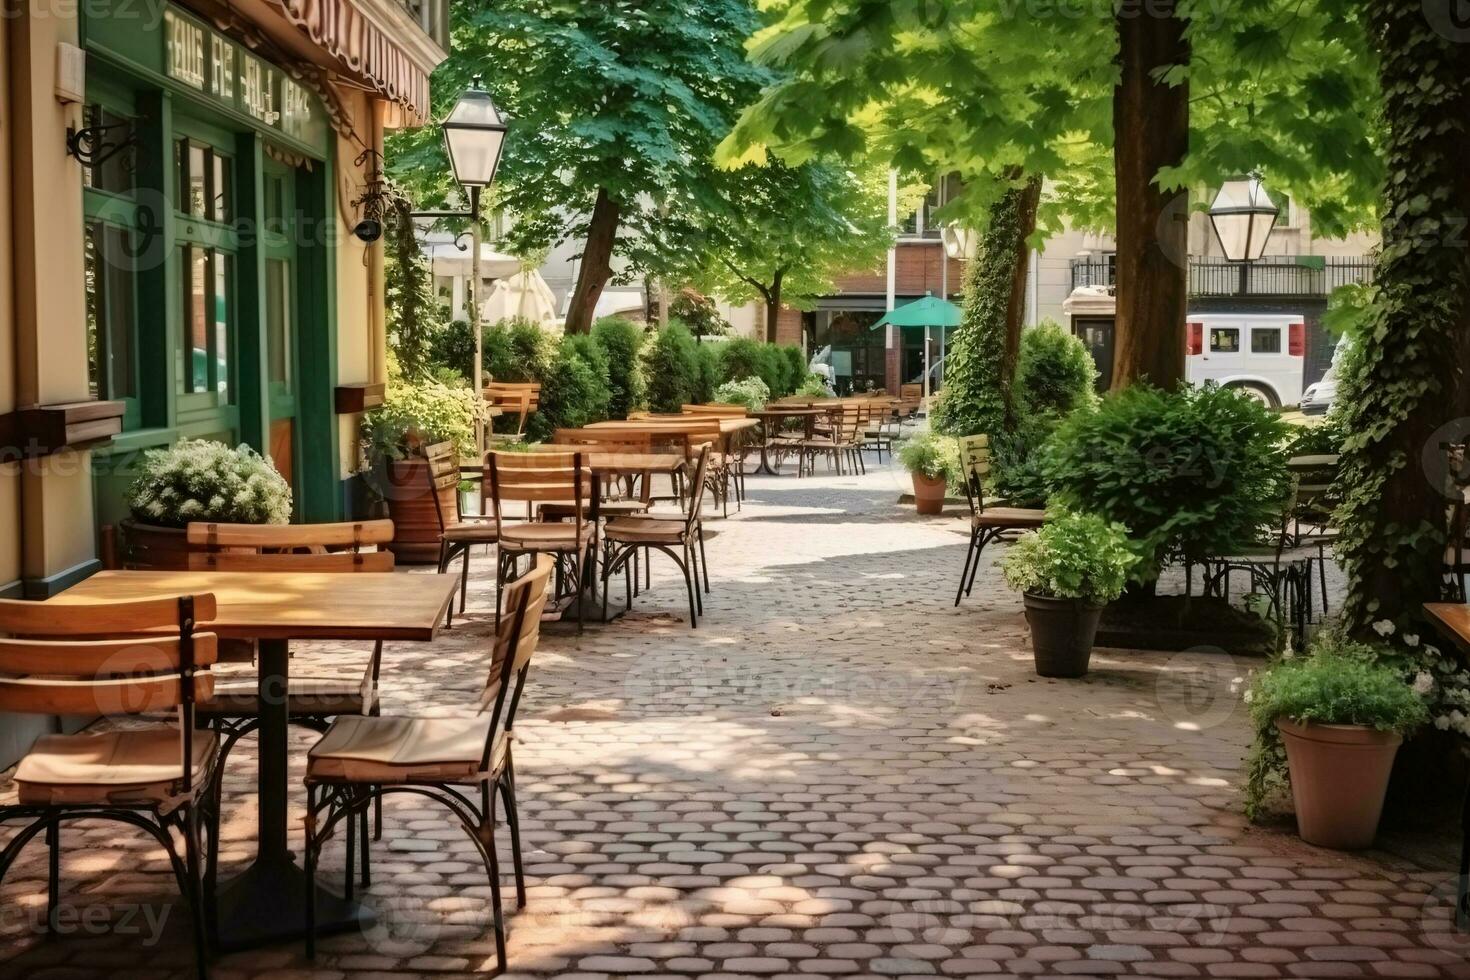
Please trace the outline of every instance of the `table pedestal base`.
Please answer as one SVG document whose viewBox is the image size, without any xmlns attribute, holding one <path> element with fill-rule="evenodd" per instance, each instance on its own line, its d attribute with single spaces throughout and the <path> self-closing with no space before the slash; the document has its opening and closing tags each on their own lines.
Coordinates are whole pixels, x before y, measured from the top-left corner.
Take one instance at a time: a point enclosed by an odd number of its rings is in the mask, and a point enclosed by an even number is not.
<svg viewBox="0 0 1470 980">
<path fill-rule="evenodd" d="M 220 886 L 217 900 L 218 947 L 223 951 L 234 951 L 304 939 L 306 916 L 306 876 L 302 868 L 288 859 L 272 861 L 259 860 L 238 876 Z M 322 888 L 320 883 L 324 870 L 341 880 L 341 869 L 319 869 L 316 902 L 316 921 L 318 936 L 357 930 L 364 931 L 374 924 L 376 917 L 372 909 L 354 901 L 350 902 Z"/>
</svg>

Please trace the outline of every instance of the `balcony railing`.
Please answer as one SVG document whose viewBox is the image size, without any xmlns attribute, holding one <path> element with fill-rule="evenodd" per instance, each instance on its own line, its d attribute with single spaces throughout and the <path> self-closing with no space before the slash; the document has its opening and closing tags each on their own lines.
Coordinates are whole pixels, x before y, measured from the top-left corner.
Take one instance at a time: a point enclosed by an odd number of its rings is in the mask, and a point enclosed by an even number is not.
<svg viewBox="0 0 1470 980">
<path fill-rule="evenodd" d="M 1273 257 L 1254 263 L 1231 263 L 1220 260 L 1190 259 L 1188 273 L 1189 295 L 1200 297 L 1247 296 L 1325 296 L 1338 286 L 1373 281 L 1373 262 L 1365 257 L 1322 257 L 1320 266 Z M 1111 259 L 1073 259 L 1071 263 L 1072 287 L 1115 285 L 1115 265 Z"/>
<path fill-rule="evenodd" d="M 450 45 L 449 0 L 398 0 L 402 5 L 419 24 L 426 34 L 436 42 L 443 50 L 448 51 Z"/>
</svg>

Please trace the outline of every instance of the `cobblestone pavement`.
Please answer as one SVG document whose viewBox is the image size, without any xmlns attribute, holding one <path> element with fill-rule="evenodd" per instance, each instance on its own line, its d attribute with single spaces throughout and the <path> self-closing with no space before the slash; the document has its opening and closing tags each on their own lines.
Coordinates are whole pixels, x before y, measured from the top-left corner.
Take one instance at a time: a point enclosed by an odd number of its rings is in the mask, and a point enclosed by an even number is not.
<svg viewBox="0 0 1470 980">
<path fill-rule="evenodd" d="M 632 615 L 579 636 L 560 627 L 543 640 L 519 727 L 518 767 L 530 886 L 529 907 L 510 916 L 510 974 L 542 977 L 1128 975 L 1200 977 L 1469 975 L 1466 943 L 1448 928 L 1449 867 L 1423 869 L 1381 852 L 1352 855 L 1313 849 L 1286 832 L 1248 827 L 1237 804 L 1248 728 L 1231 683 L 1250 667 L 1221 655 L 1098 651 L 1086 680 L 1044 681 L 1031 672 L 1022 611 L 987 558 L 973 597 L 955 610 L 951 594 L 964 549 L 959 515 L 924 520 L 894 503 L 907 478 L 885 467 L 859 478 L 751 479 L 744 511 L 710 524 L 712 594 L 697 632 L 685 625 L 683 585 L 662 565 Z M 375 847 L 373 896 L 381 921 L 371 932 L 324 939 L 313 965 L 298 945 L 221 957 L 215 976 L 344 977 L 475 974 L 495 968 L 484 879 L 470 845 L 439 810 L 401 798 L 388 801 L 386 839 Z M 65 833 L 64 900 L 73 937 L 37 940 L 44 899 L 44 847 L 31 847 L 0 890 L 1 975 L 38 977 L 187 975 L 188 929 L 158 848 L 112 826 L 78 827 Z M 390 645 L 385 657 L 385 711 L 463 710 L 479 685 L 491 591 L 479 559 L 468 620 L 430 646 Z M 251 854 L 253 742 L 230 760 L 224 863 L 237 866 Z M 363 650 L 302 647 L 296 674 L 360 670 Z M 313 736 L 302 731 L 292 742 L 298 763 Z M 340 842 L 323 866 L 341 868 Z"/>
</svg>

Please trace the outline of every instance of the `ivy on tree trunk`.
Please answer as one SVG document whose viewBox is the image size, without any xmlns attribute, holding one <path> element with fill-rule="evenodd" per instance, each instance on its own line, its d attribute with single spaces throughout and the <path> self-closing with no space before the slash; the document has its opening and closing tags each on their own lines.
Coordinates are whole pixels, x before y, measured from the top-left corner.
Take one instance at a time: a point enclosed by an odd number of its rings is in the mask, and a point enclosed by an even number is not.
<svg viewBox="0 0 1470 980">
<path fill-rule="evenodd" d="M 1117 288 L 1112 387 L 1115 391 L 1145 378 L 1163 389 L 1178 385 L 1185 373 L 1184 323 L 1187 297 L 1187 196 L 1162 192 L 1154 179 L 1162 168 L 1182 165 L 1188 150 L 1188 82 L 1161 74 L 1189 64 L 1190 48 L 1175 0 L 1133 0 L 1117 7 L 1119 80 L 1114 92 L 1114 161 L 1116 192 L 1116 276 Z"/>
<path fill-rule="evenodd" d="M 578 278 L 569 305 L 564 332 L 568 335 L 589 333 L 594 319 L 597 303 L 612 273 L 611 260 L 618 231 L 620 208 L 605 188 L 599 188 L 592 213 L 589 220 Z"/>
<path fill-rule="evenodd" d="M 988 434 L 994 436 L 1011 429 L 1014 423 L 1012 388 L 1024 319 L 1028 251 L 1027 240 L 1035 228 L 1042 181 L 1037 175 L 1008 190 L 992 207 L 975 257 L 966 265 L 962 320 L 947 346 L 944 392 L 935 408 L 933 424 L 937 431 L 952 435 Z"/>
<path fill-rule="evenodd" d="M 1381 618 L 1406 623 L 1422 616 L 1421 603 L 1440 599 L 1447 510 L 1441 442 L 1464 441 L 1470 427 L 1459 423 L 1467 413 L 1466 361 L 1470 354 L 1470 252 L 1466 239 L 1466 219 L 1470 212 L 1470 47 L 1450 29 L 1436 30 L 1435 0 L 1409 5 L 1396 0 L 1369 0 L 1366 9 L 1378 55 L 1386 127 L 1385 150 L 1388 165 L 1381 219 L 1382 244 L 1375 268 L 1376 291 L 1346 371 L 1341 399 L 1348 434 L 1339 473 L 1341 538 L 1337 549 L 1349 579 L 1344 613 L 1351 628 L 1362 631 Z M 1445 0 L 1437 0 L 1441 28 L 1451 28 Z"/>
</svg>

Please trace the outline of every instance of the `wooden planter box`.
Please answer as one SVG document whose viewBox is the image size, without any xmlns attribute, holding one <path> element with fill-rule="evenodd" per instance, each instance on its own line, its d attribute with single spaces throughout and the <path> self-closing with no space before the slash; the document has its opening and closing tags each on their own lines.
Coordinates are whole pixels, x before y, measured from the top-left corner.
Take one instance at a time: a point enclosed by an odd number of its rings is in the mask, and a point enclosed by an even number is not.
<svg viewBox="0 0 1470 980">
<path fill-rule="evenodd" d="M 141 523 L 130 517 L 120 521 L 122 556 L 125 567 L 151 570 L 189 570 L 189 550 L 184 529 L 159 526 Z"/>
<path fill-rule="evenodd" d="M 457 486 L 449 486 L 439 491 L 439 512 L 430 493 L 430 483 L 427 459 L 417 457 L 390 463 L 387 468 L 387 485 L 386 500 L 390 517 L 394 523 L 394 538 L 390 546 L 399 563 L 418 564 L 436 564 L 439 560 L 441 536 L 438 513 L 442 512 L 448 520 L 454 520 L 457 513 Z"/>
</svg>

